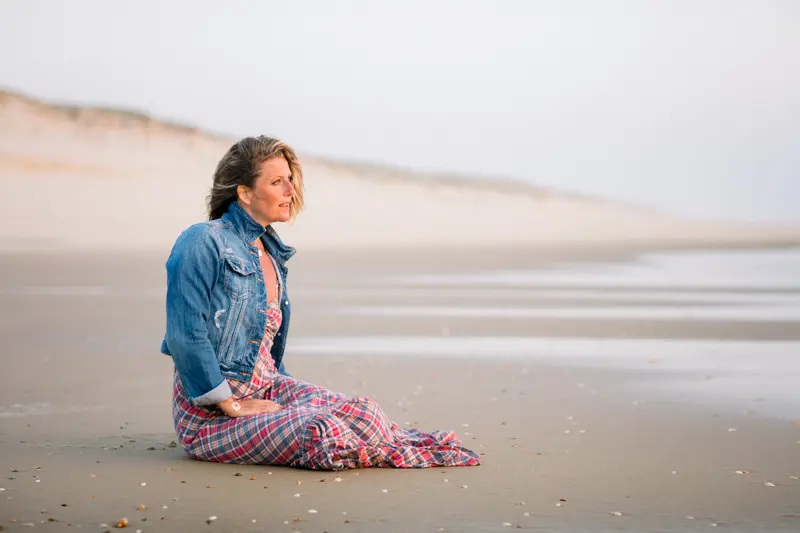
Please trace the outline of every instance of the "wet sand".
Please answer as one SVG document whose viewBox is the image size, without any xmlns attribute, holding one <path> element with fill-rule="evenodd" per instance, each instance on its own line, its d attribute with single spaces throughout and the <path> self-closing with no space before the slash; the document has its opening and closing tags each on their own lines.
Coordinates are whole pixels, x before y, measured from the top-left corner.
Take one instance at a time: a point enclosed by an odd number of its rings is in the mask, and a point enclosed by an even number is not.
<svg viewBox="0 0 800 533">
<path fill-rule="evenodd" d="M 0 523 L 6 530 L 105 531 L 126 516 L 131 531 L 433 531 L 705 531 L 716 526 L 727 531 L 796 531 L 800 529 L 800 413 L 773 410 L 772 396 L 759 393 L 729 401 L 724 394 L 705 397 L 668 385 L 678 378 L 696 389 L 725 380 L 728 370 L 719 364 L 671 367 L 678 342 L 751 342 L 764 347 L 800 341 L 796 320 L 710 320 L 634 317 L 487 318 L 480 316 L 407 316 L 340 313 L 343 308 L 409 307 L 444 308 L 475 306 L 558 309 L 639 306 L 668 309 L 677 299 L 675 287 L 636 293 L 621 287 L 603 294 L 561 286 L 562 295 L 531 287 L 430 285 L 388 282 L 387 277 L 439 274 L 472 274 L 490 269 L 554 268 L 563 261 L 628 261 L 646 248 L 474 251 L 299 252 L 290 264 L 289 290 L 295 307 L 286 364 L 296 377 L 378 400 L 393 420 L 425 429 L 456 429 L 464 444 L 484 454 L 479 468 L 313 472 L 277 467 L 249 467 L 191 462 L 175 447 L 170 415 L 171 361 L 157 351 L 163 331 L 163 256 L 142 254 L 0 255 L 0 333 L 3 337 L 0 426 Z M 597 339 L 597 359 L 536 357 L 478 349 L 478 339 L 553 339 L 554 353 L 566 342 Z M 603 364 L 605 350 L 616 350 L 616 340 L 642 340 L 653 353 L 632 356 L 632 364 Z M 408 339 L 411 347 L 436 339 L 451 347 L 474 336 L 461 354 L 386 348 L 393 337 Z M 716 297 L 684 290 L 681 299 L 708 306 L 729 306 L 732 296 Z M 738 292 L 734 298 L 764 303 L 788 293 L 765 288 Z M 383 348 L 347 351 L 336 339 L 367 340 Z"/>
</svg>

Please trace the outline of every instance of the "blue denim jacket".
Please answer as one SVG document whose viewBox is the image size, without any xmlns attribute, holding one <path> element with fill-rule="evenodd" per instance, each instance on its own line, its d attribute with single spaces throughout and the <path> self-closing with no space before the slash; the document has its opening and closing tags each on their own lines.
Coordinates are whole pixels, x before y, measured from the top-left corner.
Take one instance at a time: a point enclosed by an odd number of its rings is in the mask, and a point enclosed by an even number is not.
<svg viewBox="0 0 800 533">
<path fill-rule="evenodd" d="M 213 405 L 233 395 L 225 378 L 247 380 L 251 378 L 266 325 L 267 294 L 257 250 L 251 243 L 260 237 L 266 250 L 275 260 L 283 286 L 283 296 L 280 305 L 283 317 L 270 353 L 280 373 L 287 375 L 283 359 L 290 318 L 290 305 L 286 290 L 287 260 L 294 255 L 295 249 L 285 245 L 271 226 L 263 227 L 234 201 L 220 219 L 197 223 L 184 230 L 177 239 L 167 260 L 166 333 L 161 346 L 161 352 L 172 357 L 183 385 L 194 405 Z"/>
</svg>

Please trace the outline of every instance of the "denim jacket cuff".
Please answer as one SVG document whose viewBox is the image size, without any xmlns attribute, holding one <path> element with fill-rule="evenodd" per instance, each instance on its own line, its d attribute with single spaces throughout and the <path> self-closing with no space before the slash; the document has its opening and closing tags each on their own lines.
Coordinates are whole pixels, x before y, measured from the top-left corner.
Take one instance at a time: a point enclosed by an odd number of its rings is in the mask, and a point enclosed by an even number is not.
<svg viewBox="0 0 800 533">
<path fill-rule="evenodd" d="M 227 399 L 233 395 L 229 384 L 225 378 L 217 387 L 216 387 L 210 391 L 198 397 L 192 399 L 191 403 L 196 406 L 203 406 L 214 405 Z"/>
</svg>

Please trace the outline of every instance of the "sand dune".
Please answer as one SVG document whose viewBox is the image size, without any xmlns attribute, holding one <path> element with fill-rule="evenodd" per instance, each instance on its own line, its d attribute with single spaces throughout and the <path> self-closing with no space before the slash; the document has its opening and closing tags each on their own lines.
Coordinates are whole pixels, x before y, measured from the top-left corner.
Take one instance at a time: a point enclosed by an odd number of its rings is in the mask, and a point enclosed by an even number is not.
<svg viewBox="0 0 800 533">
<path fill-rule="evenodd" d="M 17 93 L 0 92 L 0 179 L 4 193 L 0 199 L 0 248 L 25 250 L 129 248 L 167 250 L 180 230 L 204 217 L 204 202 L 215 164 L 233 140 L 191 127 L 168 123 L 135 112 L 48 104 Z M 508 244 L 535 246 L 637 243 L 662 244 L 768 244 L 800 241 L 800 228 L 688 219 L 601 200 L 548 190 L 521 183 L 476 181 L 464 178 L 435 176 L 378 166 L 326 160 L 302 154 L 307 186 L 307 211 L 293 224 L 278 228 L 288 243 L 301 247 Z"/>
</svg>

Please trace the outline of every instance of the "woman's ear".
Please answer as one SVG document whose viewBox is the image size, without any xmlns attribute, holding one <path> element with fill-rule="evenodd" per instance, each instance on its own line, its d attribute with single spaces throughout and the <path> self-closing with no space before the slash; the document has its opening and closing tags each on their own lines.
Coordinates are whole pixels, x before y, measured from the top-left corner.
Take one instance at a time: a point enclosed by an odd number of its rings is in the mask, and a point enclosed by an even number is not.
<svg viewBox="0 0 800 533">
<path fill-rule="evenodd" d="M 252 199 L 252 191 L 247 187 L 243 185 L 239 185 L 237 188 L 237 194 L 240 201 L 246 205 L 250 206 Z"/>
</svg>

